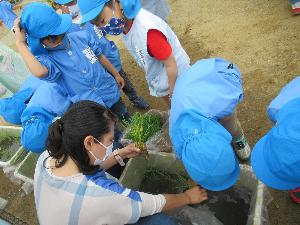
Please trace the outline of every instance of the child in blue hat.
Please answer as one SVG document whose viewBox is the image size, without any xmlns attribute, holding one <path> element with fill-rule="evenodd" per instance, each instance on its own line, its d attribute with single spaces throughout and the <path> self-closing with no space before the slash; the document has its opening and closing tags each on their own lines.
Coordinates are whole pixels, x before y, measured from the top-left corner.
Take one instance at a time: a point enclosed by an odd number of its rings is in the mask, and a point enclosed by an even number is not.
<svg viewBox="0 0 300 225">
<path fill-rule="evenodd" d="M 71 104 L 66 93 L 55 83 L 44 82 L 36 91 L 28 103 L 26 107 L 21 116 L 21 120 L 23 129 L 22 131 L 21 138 L 22 145 L 28 150 L 33 152 L 37 152 L 39 153 L 45 150 L 46 140 L 48 133 L 48 129 L 52 123 L 54 118 L 62 116 L 68 109 Z"/>
<path fill-rule="evenodd" d="M 253 149 L 251 156 L 251 165 L 257 178 L 272 188 L 280 190 L 293 190 L 289 192 L 291 197 L 295 202 L 300 203 L 300 123 L 300 77 L 297 77 L 289 83 L 281 90 L 279 94 L 270 104 L 268 108 L 268 116 L 274 125 L 274 127 L 263 137 L 257 142 Z"/>
<path fill-rule="evenodd" d="M 219 123 L 215 120 L 206 116 L 198 110 L 185 108 L 181 113 L 170 132 L 170 135 L 176 157 L 181 160 L 185 168 L 192 180 L 206 189 L 214 191 L 219 191 L 224 190 L 234 185 L 239 177 L 240 172 L 239 163 L 232 149 L 231 144 L 232 137 L 228 131 Z M 177 88 L 175 86 L 174 95 Z"/>
<path fill-rule="evenodd" d="M 174 125 L 182 113 L 186 109 L 195 109 L 205 116 L 221 123 L 229 132 L 233 136 L 232 145 L 237 155 L 241 160 L 245 160 L 249 159 L 251 150 L 247 141 L 244 135 L 236 113 L 237 104 L 243 100 L 241 75 L 238 68 L 233 64 L 225 60 L 216 58 L 211 58 L 209 59 L 204 59 L 197 62 L 177 79 L 171 104 L 170 117 L 170 133 L 172 133 L 172 128 L 176 129 Z"/>
<path fill-rule="evenodd" d="M 137 63 L 145 72 L 147 81 L 151 95 L 157 97 L 163 97 L 169 104 L 169 98 L 172 94 L 176 79 L 182 73 L 189 67 L 190 59 L 182 47 L 177 37 L 166 22 L 153 14 L 142 8 L 139 0 L 130 1 L 126 0 L 78 0 L 78 4 L 82 17 L 81 23 L 89 22 L 95 24 L 101 28 L 103 32 L 115 35 L 123 34 L 123 39 L 127 48 Z"/>
<path fill-rule="evenodd" d="M 120 97 L 120 93 L 118 88 L 118 84 L 122 87 L 125 82 L 108 60 L 102 55 L 102 51 L 97 41 L 87 31 L 68 32 L 72 25 L 72 18 L 67 14 L 59 15 L 53 9 L 45 4 L 39 3 L 30 3 L 23 11 L 20 19 L 15 21 L 16 44 L 26 64 L 33 75 L 47 81 L 57 83 L 61 88 L 65 90 L 69 98 L 73 103 L 83 99 L 92 100 L 109 108 L 123 120 L 129 120 L 129 114 L 126 107 Z M 48 52 L 35 57 L 28 49 L 25 42 L 24 29 L 30 38 L 38 40 L 44 47 Z M 109 74 L 99 62 L 100 60 L 115 77 Z M 19 30 L 21 26 L 24 30 Z"/>
<path fill-rule="evenodd" d="M 21 136 L 21 144 L 28 150 L 34 152 L 42 152 L 45 148 L 45 144 L 48 131 L 48 127 L 52 124 L 52 120 L 56 117 L 61 116 L 69 107 L 72 103 L 68 100 L 68 96 L 56 84 L 43 81 L 33 76 L 30 76 L 23 84 L 18 92 L 11 97 L 3 99 L 0 99 L 0 115 L 8 122 L 18 125 L 22 125 L 23 128 Z"/>
<path fill-rule="evenodd" d="M 18 16 L 14 13 L 12 4 L 8 1 L 4 0 L 0 0 L 0 19 L 9 30 L 14 31 L 14 22 L 17 17 Z M 48 52 L 41 46 L 40 42 L 35 39 L 32 39 L 32 40 L 26 36 L 26 41 L 31 51 L 34 55 L 45 53 Z"/>
<path fill-rule="evenodd" d="M 86 25 L 79 28 L 80 29 L 85 29 L 93 35 L 95 39 L 99 39 L 99 43 L 101 47 L 103 55 L 111 62 L 125 81 L 125 85 L 122 89 L 134 106 L 141 109 L 145 109 L 149 108 L 149 105 L 142 97 L 138 96 L 136 91 L 133 85 L 125 72 L 122 68 L 119 50 L 113 41 L 109 41 L 106 37 L 98 27 L 87 22 Z M 77 5 L 77 0 L 56 0 L 52 2 L 52 6 L 56 11 L 60 10 L 63 14 L 71 14 L 73 23 L 79 23 L 81 17 L 79 13 L 79 9 Z"/>
<path fill-rule="evenodd" d="M 211 58 L 198 61 L 187 70 L 177 79 L 171 103 L 170 117 L 169 122 L 169 132 L 176 156 L 181 159 L 184 165 L 192 179 L 202 186 L 211 190 L 223 190 L 233 185 L 236 181 L 239 175 L 239 164 L 234 152 L 240 159 L 245 160 L 249 158 L 251 150 L 245 138 L 236 114 L 236 108 L 239 102 L 243 100 L 241 75 L 237 67 L 231 63 L 225 60 L 216 58 Z"/>
</svg>

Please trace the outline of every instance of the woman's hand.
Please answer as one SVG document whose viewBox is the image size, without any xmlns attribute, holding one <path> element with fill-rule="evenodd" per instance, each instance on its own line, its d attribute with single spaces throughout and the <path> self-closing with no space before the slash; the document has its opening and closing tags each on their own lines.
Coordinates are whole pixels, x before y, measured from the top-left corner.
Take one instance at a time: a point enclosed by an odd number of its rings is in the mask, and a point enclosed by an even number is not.
<svg viewBox="0 0 300 225">
<path fill-rule="evenodd" d="M 124 80 L 119 73 L 115 76 L 115 78 L 120 88 L 123 89 L 125 85 L 125 81 Z"/>
<path fill-rule="evenodd" d="M 123 159 L 128 158 L 133 158 L 140 154 L 141 150 L 140 149 L 135 147 L 135 144 L 129 144 L 129 145 L 123 148 L 118 150 L 119 152 L 119 154 Z"/>
<path fill-rule="evenodd" d="M 16 40 L 16 44 L 17 46 L 21 44 L 25 44 L 26 46 L 26 42 L 25 31 L 23 30 L 21 30 L 20 25 L 20 19 L 19 17 L 15 19 L 14 24 L 14 29 Z"/>
<path fill-rule="evenodd" d="M 198 186 L 194 186 L 196 187 L 193 187 L 184 192 L 184 194 L 188 197 L 189 201 L 189 204 L 197 204 L 202 202 L 203 201 L 207 200 L 207 192 L 203 189 Z"/>
<path fill-rule="evenodd" d="M 208 199 L 206 191 L 198 186 L 194 186 L 196 187 L 193 187 L 183 193 L 177 194 L 164 194 L 164 196 L 166 199 L 166 203 L 162 211 L 167 211 L 171 210 L 190 204 L 198 204 Z"/>
</svg>

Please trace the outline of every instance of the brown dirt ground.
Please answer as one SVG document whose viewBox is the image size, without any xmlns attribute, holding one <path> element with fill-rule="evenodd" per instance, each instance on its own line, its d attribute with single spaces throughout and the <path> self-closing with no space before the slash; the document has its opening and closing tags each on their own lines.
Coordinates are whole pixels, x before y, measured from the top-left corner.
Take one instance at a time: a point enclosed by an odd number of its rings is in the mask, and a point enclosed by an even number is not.
<svg viewBox="0 0 300 225">
<path fill-rule="evenodd" d="M 267 119 L 265 111 L 268 104 L 277 94 L 280 88 L 299 74 L 300 45 L 299 44 L 300 32 L 296 29 L 299 25 L 300 16 L 292 17 L 288 0 L 257 0 L 247 1 L 233 0 L 229 1 L 217 0 L 191 0 L 187 1 L 175 0 L 169 0 L 172 11 L 168 21 L 180 40 L 183 46 L 191 57 L 192 63 L 202 58 L 211 57 L 222 57 L 239 65 L 244 77 L 244 100 L 238 110 L 240 120 L 251 145 L 267 132 L 271 125 Z M 22 198 L 18 192 L 20 187 L 13 184 L 0 173 L 0 196 L 5 198 L 10 195 L 8 210 L 31 224 L 36 224 L 34 208 L 34 202 L 32 194 Z M 300 225 L 300 206 L 292 203 L 285 192 L 270 190 L 273 200 L 269 205 L 270 225 Z M 137 66 L 129 55 L 120 41 L 116 39 L 116 43 L 120 46 L 124 69 L 129 75 L 140 95 L 144 96 L 150 103 L 152 108 L 164 110 L 167 108 L 163 101 L 150 96 L 142 71 Z M 15 50 L 13 38 L 4 28 L 0 27 L 0 41 L 6 43 Z M 130 105 L 130 111 L 136 110 Z"/>
</svg>

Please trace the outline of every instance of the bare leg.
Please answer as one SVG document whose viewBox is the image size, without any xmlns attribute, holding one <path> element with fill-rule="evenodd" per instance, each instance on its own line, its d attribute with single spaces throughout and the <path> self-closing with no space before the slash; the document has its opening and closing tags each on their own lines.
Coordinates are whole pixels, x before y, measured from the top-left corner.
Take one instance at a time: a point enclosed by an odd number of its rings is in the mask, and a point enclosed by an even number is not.
<svg viewBox="0 0 300 225">
<path fill-rule="evenodd" d="M 229 116 L 223 118 L 219 121 L 228 131 L 232 136 L 234 141 L 243 136 L 243 130 L 239 121 L 237 117 L 237 113 L 235 112 Z"/>
<path fill-rule="evenodd" d="M 231 115 L 223 118 L 219 121 L 228 131 L 232 136 L 233 138 L 232 142 L 232 146 L 236 153 L 238 157 L 242 160 L 248 160 L 250 156 L 251 152 L 251 149 L 244 135 L 243 130 L 239 121 L 237 117 L 237 113 L 235 112 Z"/>
</svg>

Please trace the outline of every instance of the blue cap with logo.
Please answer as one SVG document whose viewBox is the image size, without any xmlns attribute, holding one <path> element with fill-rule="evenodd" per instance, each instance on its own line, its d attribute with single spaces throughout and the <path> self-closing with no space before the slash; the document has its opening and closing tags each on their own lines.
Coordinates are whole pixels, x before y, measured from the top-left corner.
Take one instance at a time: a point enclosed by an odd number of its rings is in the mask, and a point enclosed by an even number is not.
<svg viewBox="0 0 300 225">
<path fill-rule="evenodd" d="M 11 97 L 3 99 L 0 100 L 0 115 L 8 122 L 13 124 L 20 125 L 21 123 L 21 116 L 27 105 L 26 106 L 26 102 L 30 99 L 33 94 L 33 90 L 31 88 L 27 88 L 23 90 L 18 92 Z"/>
<path fill-rule="evenodd" d="M 64 33 L 68 31 L 72 24 L 72 18 L 67 14 L 63 14 L 61 15 L 56 13 L 54 9 L 47 5 L 43 3 L 34 2 L 25 7 L 21 15 L 21 27 L 25 29 L 29 36 L 34 38 L 39 39 L 43 38 L 49 35 L 59 35 Z"/>
<path fill-rule="evenodd" d="M 172 128 L 171 133 L 171 138 L 174 148 L 176 156 L 181 159 L 185 167 L 191 178 L 203 187 L 209 190 L 216 191 L 227 189 L 236 183 L 240 173 L 239 163 L 231 146 L 232 137 L 228 131 L 215 120 L 207 118 L 199 112 L 195 110 L 184 110 L 181 114 Z"/>
<path fill-rule="evenodd" d="M 262 138 L 255 145 L 251 155 L 251 165 L 257 178 L 271 188 L 282 190 L 291 190 L 300 187 L 300 97 L 291 101 L 282 107 L 276 116 L 277 124 Z"/>
<path fill-rule="evenodd" d="M 48 131 L 49 127 L 52 123 L 54 116 L 47 112 L 47 111 L 40 107 L 28 107 L 23 113 L 21 118 L 23 127 L 21 138 L 22 145 L 29 151 L 30 151 L 38 153 L 44 151 L 48 135 Z"/>
</svg>

